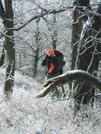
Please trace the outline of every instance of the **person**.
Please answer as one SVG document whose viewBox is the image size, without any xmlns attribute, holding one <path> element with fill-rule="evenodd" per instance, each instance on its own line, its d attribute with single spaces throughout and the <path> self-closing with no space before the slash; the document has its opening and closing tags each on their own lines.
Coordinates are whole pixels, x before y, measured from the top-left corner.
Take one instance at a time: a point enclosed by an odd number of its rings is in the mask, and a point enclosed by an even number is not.
<svg viewBox="0 0 101 134">
<path fill-rule="evenodd" d="M 46 71 L 47 79 L 49 79 L 55 77 L 59 75 L 58 72 L 59 72 L 58 63 L 59 65 L 58 60 L 53 50 L 48 50 L 46 53 L 46 57 L 45 58 L 41 64 L 43 66 L 47 66 L 47 73 Z M 59 92 L 56 88 L 55 90 L 51 92 L 53 93 L 52 97 L 55 96 L 58 98 L 59 98 Z"/>
<path fill-rule="evenodd" d="M 63 74 L 63 66 L 65 65 L 64 56 L 60 51 L 56 50 L 54 50 L 54 52 L 56 56 L 58 59 L 59 66 L 59 70 L 58 74 L 60 75 Z"/>
<path fill-rule="evenodd" d="M 58 59 L 59 66 L 58 64 L 59 67 L 58 68 L 58 73 L 59 75 L 63 74 L 63 67 L 65 64 L 64 57 L 63 53 L 57 50 L 54 50 L 54 52 L 56 56 Z M 63 85 L 62 84 L 61 89 L 62 87 L 63 97 L 65 97 L 65 91 Z"/>
<path fill-rule="evenodd" d="M 47 73 L 46 71 L 47 78 L 51 78 L 57 76 L 58 74 L 58 60 L 54 53 L 54 51 L 50 50 L 49 49 L 46 53 L 46 57 L 45 58 L 41 64 L 43 66 L 47 66 Z"/>
</svg>

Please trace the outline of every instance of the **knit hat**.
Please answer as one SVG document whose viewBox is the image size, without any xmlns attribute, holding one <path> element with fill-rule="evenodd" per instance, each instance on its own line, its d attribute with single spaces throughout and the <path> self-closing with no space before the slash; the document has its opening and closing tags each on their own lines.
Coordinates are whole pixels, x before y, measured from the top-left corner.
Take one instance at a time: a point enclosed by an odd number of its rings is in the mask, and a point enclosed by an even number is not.
<svg viewBox="0 0 101 134">
<path fill-rule="evenodd" d="M 50 50 L 49 50 L 45 53 L 49 55 L 55 54 L 54 53 L 54 51 Z"/>
</svg>

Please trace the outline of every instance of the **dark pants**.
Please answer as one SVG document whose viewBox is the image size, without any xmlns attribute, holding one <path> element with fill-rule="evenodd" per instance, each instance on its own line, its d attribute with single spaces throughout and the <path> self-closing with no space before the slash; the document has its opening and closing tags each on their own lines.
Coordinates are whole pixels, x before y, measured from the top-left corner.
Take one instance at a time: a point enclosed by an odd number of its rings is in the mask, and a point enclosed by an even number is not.
<svg viewBox="0 0 101 134">
<path fill-rule="evenodd" d="M 59 75 L 63 74 L 63 70 L 59 70 Z"/>
</svg>

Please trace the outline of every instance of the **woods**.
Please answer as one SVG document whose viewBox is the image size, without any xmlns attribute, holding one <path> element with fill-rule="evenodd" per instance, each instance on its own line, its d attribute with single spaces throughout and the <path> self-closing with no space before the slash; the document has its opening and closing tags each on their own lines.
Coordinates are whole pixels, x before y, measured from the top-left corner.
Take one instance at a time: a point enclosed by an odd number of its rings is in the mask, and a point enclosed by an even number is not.
<svg viewBox="0 0 101 134">
<path fill-rule="evenodd" d="M 0 130 L 1 134 L 72 134 L 101 134 L 101 63 L 101 0 L 27 0 L 0 0 Z M 59 58 L 53 50 L 59 50 L 63 55 L 63 57 Z M 43 61 L 47 56 L 46 66 L 42 66 Z M 50 77 L 53 72 L 54 78 Z M 54 69 L 54 71 L 49 72 L 50 69 Z M 52 54 L 47 52 L 51 50 Z M 64 63 L 60 62 L 62 59 Z M 63 65 L 61 68 L 59 64 Z"/>
<path fill-rule="evenodd" d="M 53 3 L 49 2 L 49 6 L 43 2 L 43 4 L 30 1 L 28 1 L 30 9 L 26 9 L 23 2 L 10 0 L 9 2 L 6 0 L 4 2 L 0 0 L 0 15 L 2 20 L 3 28 L 5 30 L 1 30 L 1 39 L 4 39 L 3 48 L 1 54 L 1 65 L 3 65 L 7 62 L 6 74 L 5 78 L 4 93 L 12 92 L 14 84 L 14 74 L 15 70 L 22 70 L 23 73 L 28 75 L 32 77 L 38 77 L 39 74 L 41 74 L 40 77 L 42 77 L 42 69 L 39 65 L 47 49 L 59 49 L 64 52 L 66 59 L 67 64 L 64 72 L 67 72 L 68 68 L 72 70 L 77 70 L 75 69 L 83 70 L 91 74 L 90 78 L 94 77 L 91 75 L 97 76 L 97 73 L 99 66 L 101 51 L 101 44 L 100 39 L 101 33 L 100 29 L 101 25 L 100 15 L 101 7 L 101 2 L 94 10 L 92 5 L 90 4 L 90 0 L 82 1 L 84 0 L 76 0 L 72 3 L 67 3 L 67 1 L 61 2 L 57 4 L 57 8 L 53 6 Z M 81 103 L 86 104 L 94 97 L 95 91 L 95 87 L 92 86 L 95 82 L 88 84 L 84 80 L 82 82 L 82 74 L 79 80 L 75 78 L 75 81 L 71 84 L 70 88 L 77 92 L 74 97 L 76 102 L 79 104 Z M 68 62 L 70 57 L 70 52 L 71 50 L 71 68 L 69 67 L 70 63 Z M 72 10 L 72 18 L 69 16 Z M 71 30 L 71 22 L 73 19 L 72 28 Z M 19 4 L 23 6 L 20 8 Z M 22 14 L 19 12 L 22 11 Z M 4 48 L 6 51 L 5 53 Z M 6 59 L 5 56 L 6 54 Z M 5 57 L 5 61 L 4 60 Z"/>
</svg>

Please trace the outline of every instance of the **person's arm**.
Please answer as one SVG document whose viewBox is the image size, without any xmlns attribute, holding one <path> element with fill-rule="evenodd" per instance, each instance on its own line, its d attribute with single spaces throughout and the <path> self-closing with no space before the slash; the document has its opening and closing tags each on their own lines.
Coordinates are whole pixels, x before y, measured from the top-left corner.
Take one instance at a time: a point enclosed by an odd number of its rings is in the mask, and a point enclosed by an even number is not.
<svg viewBox="0 0 101 134">
<path fill-rule="evenodd" d="M 47 65 L 47 61 L 48 57 L 46 54 L 46 56 L 42 63 L 41 64 L 42 66 L 46 66 Z"/>
</svg>

